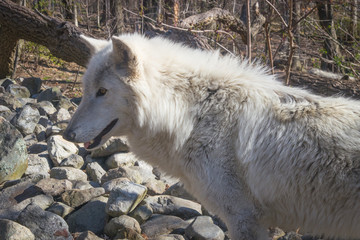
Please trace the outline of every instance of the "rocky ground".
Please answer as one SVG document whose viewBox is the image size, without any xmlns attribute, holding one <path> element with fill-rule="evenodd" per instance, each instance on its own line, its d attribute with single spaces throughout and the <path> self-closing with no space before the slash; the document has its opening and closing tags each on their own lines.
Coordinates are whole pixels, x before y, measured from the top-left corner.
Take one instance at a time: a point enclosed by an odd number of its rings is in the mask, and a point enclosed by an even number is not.
<svg viewBox="0 0 360 240">
<path fill-rule="evenodd" d="M 0 80 L 0 221 L 0 240 L 63 239 L 136 239 L 179 240 L 183 239 L 216 240 L 228 239 L 225 225 L 217 218 L 207 211 L 182 188 L 181 183 L 133 156 L 126 144 L 126 139 L 113 138 L 100 149 L 92 152 L 87 152 L 81 144 L 76 145 L 63 139 L 61 134 L 80 100 L 76 98 L 70 99 L 62 95 L 59 89 L 55 87 L 45 89 L 40 78 L 26 78 L 16 83 L 10 79 Z M 269 239 L 291 240 L 298 239 L 317 239 L 310 236 L 302 236 L 294 232 L 286 233 L 277 228 L 269 229 Z"/>
</svg>

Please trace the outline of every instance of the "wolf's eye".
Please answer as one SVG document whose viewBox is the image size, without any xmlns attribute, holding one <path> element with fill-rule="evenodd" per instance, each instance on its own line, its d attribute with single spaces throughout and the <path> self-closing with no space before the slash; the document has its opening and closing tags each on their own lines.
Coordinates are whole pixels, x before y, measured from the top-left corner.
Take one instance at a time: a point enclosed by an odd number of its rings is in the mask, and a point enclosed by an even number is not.
<svg viewBox="0 0 360 240">
<path fill-rule="evenodd" d="M 99 88 L 98 92 L 96 93 L 96 97 L 105 95 L 107 91 L 107 89 L 103 88 Z"/>
</svg>

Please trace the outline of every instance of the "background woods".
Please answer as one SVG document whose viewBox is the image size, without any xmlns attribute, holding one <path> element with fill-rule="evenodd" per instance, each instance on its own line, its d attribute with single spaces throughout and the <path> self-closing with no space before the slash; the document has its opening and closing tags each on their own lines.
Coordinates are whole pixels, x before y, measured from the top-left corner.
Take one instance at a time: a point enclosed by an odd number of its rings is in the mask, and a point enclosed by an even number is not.
<svg viewBox="0 0 360 240">
<path fill-rule="evenodd" d="M 358 19 L 359 5 L 357 0 L 324 0 L 320 1 L 310 0 L 208 0 L 138 0 L 134 1 L 124 0 L 20 0 L 14 1 L 0 0 L 0 79 L 8 76 L 17 77 L 21 74 L 36 75 L 39 67 L 55 67 L 73 70 L 71 75 L 66 77 L 72 83 L 82 69 L 76 65 L 85 66 L 90 53 L 78 38 L 81 33 L 107 39 L 113 35 L 129 32 L 137 32 L 151 36 L 160 35 L 204 49 L 219 49 L 221 52 L 264 62 L 273 71 L 284 77 L 284 81 L 288 84 L 297 82 L 297 76 L 302 76 L 309 71 L 324 70 L 338 73 L 337 78 L 359 79 L 360 58 L 359 29 Z M 39 76 L 45 78 L 62 78 L 58 76 Z M 66 62 L 73 62 L 77 64 L 70 64 Z"/>
</svg>

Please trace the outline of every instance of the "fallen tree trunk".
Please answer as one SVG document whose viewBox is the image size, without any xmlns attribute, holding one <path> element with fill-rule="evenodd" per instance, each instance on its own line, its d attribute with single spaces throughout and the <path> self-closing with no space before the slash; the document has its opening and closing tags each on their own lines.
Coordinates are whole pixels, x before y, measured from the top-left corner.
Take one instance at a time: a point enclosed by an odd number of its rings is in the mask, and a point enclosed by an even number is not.
<svg viewBox="0 0 360 240">
<path fill-rule="evenodd" d="M 85 67 L 90 57 L 90 49 L 80 40 L 79 36 L 84 32 L 70 23 L 46 16 L 40 13 L 18 5 L 8 0 L 0 0 L 0 31 L 1 35 L 0 42 L 0 52 L 1 56 L 0 61 L 0 78 L 6 77 L 9 73 L 11 61 L 9 60 L 12 49 L 15 45 L 10 43 L 15 43 L 16 45 L 17 40 L 22 39 L 43 45 L 49 49 L 53 55 L 66 61 L 73 62 Z"/>
<path fill-rule="evenodd" d="M 185 19 L 180 22 L 180 26 L 184 28 L 188 28 L 192 29 L 197 28 L 202 29 L 207 27 L 215 22 L 222 24 L 224 28 L 226 28 L 240 35 L 243 42 L 247 45 L 247 28 L 245 23 L 228 11 L 223 9 L 218 8 L 214 8 L 209 11 L 191 16 Z M 252 37 L 256 36 L 262 27 L 265 22 L 265 18 L 259 11 L 255 11 L 255 13 L 251 22 L 251 29 Z"/>
</svg>

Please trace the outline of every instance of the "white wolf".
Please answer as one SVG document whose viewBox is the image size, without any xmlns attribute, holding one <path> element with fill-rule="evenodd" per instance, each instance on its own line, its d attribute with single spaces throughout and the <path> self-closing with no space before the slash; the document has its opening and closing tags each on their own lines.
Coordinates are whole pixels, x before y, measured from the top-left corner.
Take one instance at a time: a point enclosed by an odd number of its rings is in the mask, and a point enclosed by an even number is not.
<svg viewBox="0 0 360 240">
<path fill-rule="evenodd" d="M 284 86 L 262 68 L 219 53 L 196 50 L 159 38 L 148 39 L 142 36 L 130 34 L 114 37 L 109 42 L 83 37 L 94 53 L 83 79 L 83 99 L 64 134 L 66 139 L 77 142 L 84 142 L 87 149 L 97 148 L 111 136 L 127 136 L 132 150 L 137 156 L 161 168 L 182 180 L 186 189 L 196 197 L 204 206 L 220 216 L 228 227 L 232 240 L 244 240 L 267 239 L 267 226 L 278 226 L 284 229 L 300 228 L 302 232 L 349 239 L 360 238 L 360 102 L 339 97 L 329 98 L 317 96 L 303 90 Z"/>
</svg>

